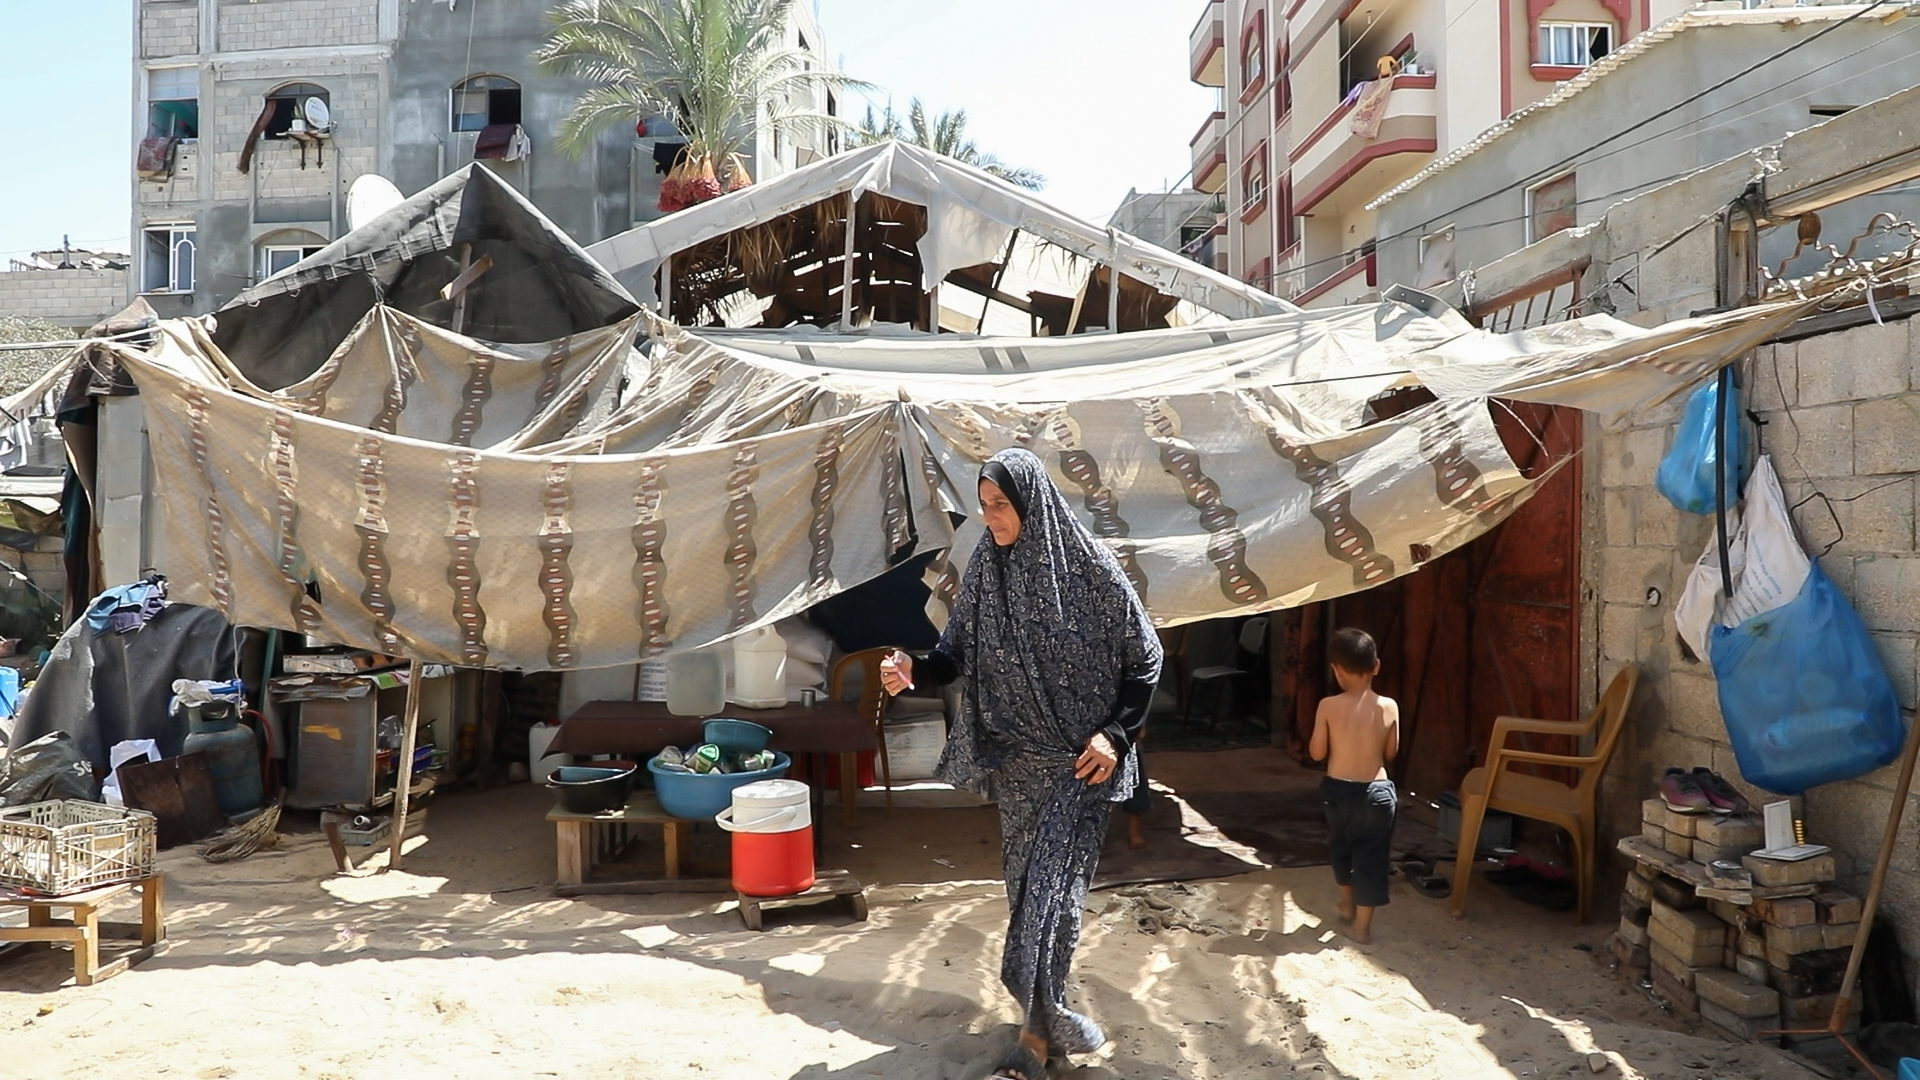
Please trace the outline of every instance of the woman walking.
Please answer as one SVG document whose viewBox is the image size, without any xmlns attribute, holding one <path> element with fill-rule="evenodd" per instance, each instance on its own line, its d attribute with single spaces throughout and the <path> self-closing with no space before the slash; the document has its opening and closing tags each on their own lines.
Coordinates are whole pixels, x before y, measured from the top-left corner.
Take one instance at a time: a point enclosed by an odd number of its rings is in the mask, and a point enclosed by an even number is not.
<svg viewBox="0 0 1920 1080">
<path fill-rule="evenodd" d="M 1011 912 L 1001 978 L 1025 1012 L 1019 1040 L 992 1075 L 1013 1080 L 1043 1080 L 1048 1056 L 1094 1051 L 1107 1041 L 1099 1026 L 1065 1004 L 1067 977 L 1113 803 L 1127 798 L 1135 783 L 1134 739 L 1144 723 L 1161 663 L 1161 648 L 1144 608 L 1111 552 L 1076 521 L 1036 455 L 1019 449 L 998 453 L 983 467 L 978 492 L 988 533 L 975 551 L 940 644 L 918 659 L 897 651 L 883 666 L 882 680 L 889 693 L 961 680 L 962 701 L 937 776 L 997 801 L 1001 815 L 1003 866 Z"/>
</svg>

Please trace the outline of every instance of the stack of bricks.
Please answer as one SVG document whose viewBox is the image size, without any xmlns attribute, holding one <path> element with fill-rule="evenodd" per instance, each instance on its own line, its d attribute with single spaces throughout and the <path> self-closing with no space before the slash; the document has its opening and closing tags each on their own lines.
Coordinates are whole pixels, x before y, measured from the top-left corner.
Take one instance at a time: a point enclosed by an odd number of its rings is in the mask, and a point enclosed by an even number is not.
<svg viewBox="0 0 1920 1080">
<path fill-rule="evenodd" d="M 1764 1032 L 1821 1030 L 1829 1022 L 1862 914 L 1861 900 L 1832 886 L 1836 868 L 1830 854 L 1787 863 L 1753 856 L 1763 831 L 1751 818 L 1679 814 L 1655 798 L 1644 805 L 1641 849 L 1655 848 L 1698 869 L 1697 878 L 1706 880 L 1705 865 L 1738 860 L 1752 878 L 1751 903 L 1701 898 L 1694 883 L 1669 873 L 1653 860 L 1638 858 L 1621 899 L 1621 923 L 1611 947 L 1624 977 L 1649 978 L 1655 990 L 1679 1012 L 1707 1020 L 1737 1038 L 1751 1041 Z M 1819 1040 L 1818 1034 L 1789 1044 Z M 1743 890 L 1720 890 L 1732 896 Z"/>
</svg>

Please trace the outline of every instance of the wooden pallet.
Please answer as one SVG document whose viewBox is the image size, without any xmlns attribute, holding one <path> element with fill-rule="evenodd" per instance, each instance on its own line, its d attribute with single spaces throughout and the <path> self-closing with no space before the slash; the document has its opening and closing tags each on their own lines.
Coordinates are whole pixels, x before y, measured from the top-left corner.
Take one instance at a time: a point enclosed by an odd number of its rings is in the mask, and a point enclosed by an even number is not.
<svg viewBox="0 0 1920 1080">
<path fill-rule="evenodd" d="M 766 910 L 817 904 L 845 897 L 855 920 L 864 922 L 868 916 L 868 906 L 864 893 L 864 886 L 846 870 L 825 869 L 817 871 L 815 885 L 805 892 L 780 897 L 756 897 L 737 893 L 741 914 L 748 929 L 758 931 L 763 929 L 762 913 Z"/>
<path fill-rule="evenodd" d="M 1618 840 L 1617 850 L 1628 857 L 1693 886 L 1697 896 L 1706 899 L 1717 899 L 1742 906 L 1748 906 L 1757 899 L 1769 900 L 1813 895 L 1825 886 L 1814 884 L 1787 886 L 1754 886 L 1730 889 L 1713 886 L 1704 866 L 1697 862 L 1679 857 L 1654 846 L 1638 836 L 1629 836 Z"/>
</svg>

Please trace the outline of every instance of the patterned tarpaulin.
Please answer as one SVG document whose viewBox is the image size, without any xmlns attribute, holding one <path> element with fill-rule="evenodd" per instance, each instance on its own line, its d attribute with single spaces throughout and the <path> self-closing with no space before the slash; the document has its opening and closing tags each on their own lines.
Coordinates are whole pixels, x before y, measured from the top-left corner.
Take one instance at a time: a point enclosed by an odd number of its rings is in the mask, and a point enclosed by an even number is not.
<svg viewBox="0 0 1920 1080">
<path fill-rule="evenodd" d="M 318 373 L 276 394 L 247 383 L 194 321 L 167 321 L 153 350 L 116 349 L 140 387 L 166 520 L 165 568 L 180 599 L 216 607 L 235 623 L 279 627 L 422 660 L 534 670 L 605 666 L 700 646 L 797 611 L 881 573 L 912 549 L 971 552 L 978 526 L 948 517 L 971 512 L 979 463 L 1004 446 L 1034 448 L 1093 533 L 1112 544 L 1157 622 L 1165 624 L 1278 608 L 1361 590 L 1407 573 L 1491 529 L 1531 493 L 1495 432 L 1489 398 L 1506 397 L 1618 413 L 1674 394 L 1779 330 L 1802 306 L 1763 307 L 1645 330 L 1602 316 L 1501 336 L 1391 301 L 1372 306 L 1280 315 L 1218 327 L 1051 339 L 842 337 L 813 331 L 698 332 L 634 320 L 550 344 L 491 346 L 377 307 Z M 1387 389 L 1419 385 L 1438 399 L 1390 419 L 1371 423 L 1368 401 Z M 950 597 L 964 567 L 936 559 L 936 597 Z"/>
</svg>

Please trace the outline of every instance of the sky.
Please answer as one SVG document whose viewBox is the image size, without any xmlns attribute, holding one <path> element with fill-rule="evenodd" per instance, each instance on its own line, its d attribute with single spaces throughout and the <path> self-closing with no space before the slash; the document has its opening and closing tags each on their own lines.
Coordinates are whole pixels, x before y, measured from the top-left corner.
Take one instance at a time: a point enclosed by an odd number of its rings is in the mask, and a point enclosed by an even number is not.
<svg viewBox="0 0 1920 1080">
<path fill-rule="evenodd" d="M 816 5 L 828 49 L 848 74 L 877 85 L 870 95 L 883 107 L 891 97 L 901 112 L 916 95 L 934 112 L 964 107 L 974 141 L 1009 164 L 1036 169 L 1049 179 L 1041 197 L 1071 213 L 1104 223 L 1130 189 L 1153 190 L 1181 182 L 1189 167 L 1188 140 L 1211 109 L 1212 92 L 1188 81 L 1187 35 L 1203 10 L 1199 0 L 802 0 Z M 126 249 L 131 195 L 131 0 L 0 0 L 0 259 L 59 245 L 64 234 L 78 247 Z"/>
</svg>

